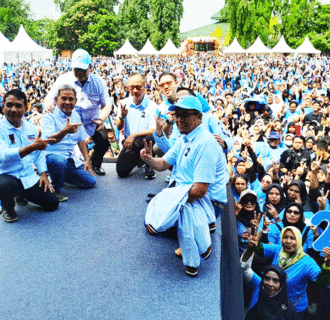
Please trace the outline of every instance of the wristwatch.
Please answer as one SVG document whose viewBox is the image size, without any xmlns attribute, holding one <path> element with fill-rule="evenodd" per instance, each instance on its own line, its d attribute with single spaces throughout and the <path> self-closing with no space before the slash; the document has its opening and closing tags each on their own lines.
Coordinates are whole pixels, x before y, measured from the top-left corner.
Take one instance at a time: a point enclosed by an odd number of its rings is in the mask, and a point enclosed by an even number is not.
<svg viewBox="0 0 330 320">
<path fill-rule="evenodd" d="M 170 122 L 169 119 L 166 119 L 166 123 L 169 125 L 173 125 L 174 121 Z"/>
</svg>

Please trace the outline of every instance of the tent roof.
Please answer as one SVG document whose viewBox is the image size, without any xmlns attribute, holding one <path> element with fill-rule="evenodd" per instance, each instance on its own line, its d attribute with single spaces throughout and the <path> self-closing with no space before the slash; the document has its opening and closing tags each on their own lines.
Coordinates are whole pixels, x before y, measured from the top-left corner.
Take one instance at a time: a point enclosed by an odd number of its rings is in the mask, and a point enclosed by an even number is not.
<svg viewBox="0 0 330 320">
<path fill-rule="evenodd" d="M 246 50 L 246 53 L 271 53 L 271 50 L 266 47 L 261 40 L 259 36 L 258 37 L 254 43 Z"/>
<path fill-rule="evenodd" d="M 174 55 L 176 54 L 180 54 L 180 50 L 174 45 L 170 38 L 169 38 L 167 42 L 163 48 L 159 51 L 159 54 L 170 54 Z"/>
<path fill-rule="evenodd" d="M 6 46 L 10 45 L 10 41 L 0 32 L 0 46 L 1 50 L 4 46 Z"/>
<path fill-rule="evenodd" d="M 114 55 L 133 55 L 138 53 L 138 52 L 130 43 L 128 39 L 126 39 L 124 44 L 121 48 L 114 52 Z"/>
<path fill-rule="evenodd" d="M 283 35 L 282 35 L 279 41 L 273 49 L 271 49 L 271 52 L 278 53 L 293 53 L 296 51 L 290 47 L 286 42 Z"/>
<path fill-rule="evenodd" d="M 32 40 L 26 32 L 23 26 L 22 24 L 17 35 L 11 44 L 6 50 L 7 51 L 39 51 L 48 50 L 40 46 Z"/>
<path fill-rule="evenodd" d="M 314 47 L 307 36 L 302 44 L 296 49 L 295 50 L 296 53 L 321 53 L 321 51 L 314 48 Z"/>
<path fill-rule="evenodd" d="M 227 31 L 229 28 L 229 23 L 214 23 L 202 27 L 185 32 L 179 34 L 178 37 L 184 39 L 188 38 L 189 37 L 199 37 L 210 36 L 220 24 L 222 27 L 223 34 L 222 35 L 222 40 L 226 35 Z"/>
<path fill-rule="evenodd" d="M 235 37 L 231 44 L 224 50 L 224 53 L 244 53 L 246 52 L 241 46 L 238 41 L 236 37 Z"/>
<path fill-rule="evenodd" d="M 152 55 L 159 54 L 159 53 L 152 45 L 149 39 L 148 38 L 144 46 L 138 53 L 140 55 Z"/>
</svg>

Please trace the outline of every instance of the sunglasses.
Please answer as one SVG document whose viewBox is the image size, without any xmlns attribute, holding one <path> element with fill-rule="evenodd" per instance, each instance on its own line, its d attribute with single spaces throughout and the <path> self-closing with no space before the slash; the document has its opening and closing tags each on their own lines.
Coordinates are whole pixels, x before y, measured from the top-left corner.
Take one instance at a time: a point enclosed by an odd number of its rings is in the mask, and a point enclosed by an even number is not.
<svg viewBox="0 0 330 320">
<path fill-rule="evenodd" d="M 174 113 L 173 116 L 174 117 L 177 119 L 179 118 L 184 119 L 186 119 L 192 115 L 195 115 L 199 113 L 193 112 L 187 112 L 185 113 Z"/>
<path fill-rule="evenodd" d="M 291 209 L 287 210 L 287 213 L 290 214 L 296 215 L 300 215 L 300 211 L 292 210 Z"/>
<path fill-rule="evenodd" d="M 244 198 L 246 199 L 242 199 L 241 202 L 243 204 L 249 204 L 247 203 L 255 204 L 257 203 L 256 199 L 252 198 Z"/>
<path fill-rule="evenodd" d="M 75 73 L 79 73 L 86 74 L 87 70 L 79 68 L 74 68 Z"/>
</svg>

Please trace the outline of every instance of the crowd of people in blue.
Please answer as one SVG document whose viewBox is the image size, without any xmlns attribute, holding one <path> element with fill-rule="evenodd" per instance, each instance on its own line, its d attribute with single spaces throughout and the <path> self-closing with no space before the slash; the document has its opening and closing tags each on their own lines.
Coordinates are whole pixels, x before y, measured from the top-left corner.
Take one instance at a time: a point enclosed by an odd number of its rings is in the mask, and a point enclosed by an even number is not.
<svg viewBox="0 0 330 320">
<path fill-rule="evenodd" d="M 82 188 L 92 188 L 105 173 L 102 167 L 102 159 L 110 147 L 109 134 L 113 134 L 120 141 L 121 149 L 116 162 L 116 171 L 119 177 L 129 179 L 133 170 L 145 170 L 145 179 L 157 179 L 156 171 L 167 171 L 168 187 L 156 195 L 151 195 L 145 218 L 146 229 L 152 236 L 176 227 L 179 247 L 174 253 L 183 260 L 186 274 L 196 278 L 201 259 L 207 260 L 212 252 L 212 236 L 217 226 L 221 235 L 221 214 L 228 210 L 228 199 L 234 197 L 239 251 L 243 273 L 246 319 L 328 319 L 330 312 L 330 248 L 326 246 L 320 251 L 313 249 L 313 243 L 324 234 L 330 219 L 314 226 L 310 221 L 317 212 L 330 209 L 330 58 L 321 56 L 238 56 L 199 54 L 187 57 L 133 57 L 118 59 L 106 57 L 93 58 L 82 48 L 73 53 L 72 60 L 62 59 L 2 66 L 0 88 L 1 113 L 0 126 L 0 196 L 3 220 L 7 222 L 16 222 L 23 205 L 32 202 L 47 210 L 56 210 L 60 202 L 69 200 L 61 188 L 67 183 Z"/>
</svg>

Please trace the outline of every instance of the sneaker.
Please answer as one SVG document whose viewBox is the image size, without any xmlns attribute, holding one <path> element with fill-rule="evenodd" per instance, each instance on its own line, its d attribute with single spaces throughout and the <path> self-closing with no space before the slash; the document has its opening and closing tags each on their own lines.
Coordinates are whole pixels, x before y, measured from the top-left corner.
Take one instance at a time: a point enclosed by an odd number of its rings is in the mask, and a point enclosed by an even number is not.
<svg viewBox="0 0 330 320">
<path fill-rule="evenodd" d="M 12 212 L 8 212 L 4 210 L 3 212 L 2 210 L 3 220 L 6 222 L 14 222 L 18 220 L 18 217 L 16 212 L 14 209 Z"/>
<path fill-rule="evenodd" d="M 64 194 L 60 192 L 58 193 L 56 193 L 56 195 L 58 198 L 59 202 L 64 202 L 68 200 L 68 196 L 67 196 Z"/>
<path fill-rule="evenodd" d="M 24 206 L 28 205 L 28 202 L 25 198 L 21 197 L 17 197 L 16 199 L 15 197 L 16 204 L 20 206 Z"/>
<path fill-rule="evenodd" d="M 207 250 L 206 252 L 201 255 L 204 260 L 206 260 L 210 257 L 212 252 L 211 247 L 211 245 Z"/>
<path fill-rule="evenodd" d="M 198 272 L 197 269 L 197 268 L 186 266 L 186 274 L 191 277 L 196 277 Z"/>
<path fill-rule="evenodd" d="M 209 226 L 209 230 L 211 234 L 215 233 L 216 229 L 216 224 L 214 223 L 210 223 Z"/>
<path fill-rule="evenodd" d="M 149 224 L 146 225 L 147 231 L 148 231 L 150 235 L 156 235 L 157 231 Z"/>
<path fill-rule="evenodd" d="M 148 166 L 146 164 L 145 169 L 145 178 L 149 180 L 155 179 L 156 175 L 154 170 Z"/>
<path fill-rule="evenodd" d="M 169 183 L 171 178 L 171 174 L 170 174 L 166 176 L 165 181 L 165 182 Z"/>
</svg>

